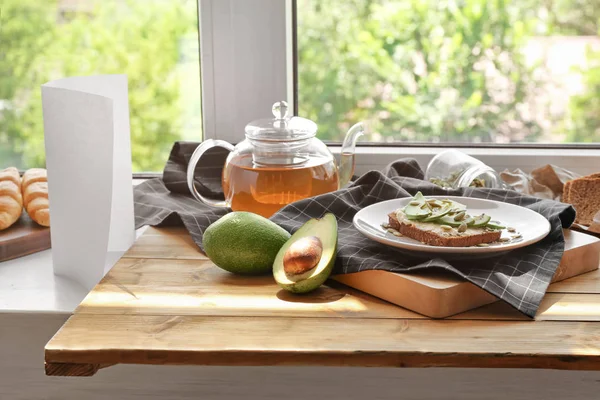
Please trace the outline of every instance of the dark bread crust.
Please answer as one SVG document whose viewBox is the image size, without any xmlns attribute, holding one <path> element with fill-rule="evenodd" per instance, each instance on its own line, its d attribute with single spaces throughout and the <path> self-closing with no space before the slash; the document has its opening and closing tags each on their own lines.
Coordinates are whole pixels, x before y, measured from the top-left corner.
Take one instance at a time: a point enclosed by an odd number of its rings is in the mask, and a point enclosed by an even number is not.
<svg viewBox="0 0 600 400">
<path fill-rule="evenodd" d="M 399 221 L 394 213 L 388 214 L 390 227 L 397 230 L 402 234 L 408 237 L 429 245 L 435 246 L 454 247 L 469 247 L 484 243 L 491 243 L 497 241 L 501 236 L 501 231 L 487 231 L 482 229 L 480 234 L 474 234 L 462 236 L 453 236 L 445 237 L 433 232 L 424 231 L 413 224 L 409 224 Z"/>
</svg>

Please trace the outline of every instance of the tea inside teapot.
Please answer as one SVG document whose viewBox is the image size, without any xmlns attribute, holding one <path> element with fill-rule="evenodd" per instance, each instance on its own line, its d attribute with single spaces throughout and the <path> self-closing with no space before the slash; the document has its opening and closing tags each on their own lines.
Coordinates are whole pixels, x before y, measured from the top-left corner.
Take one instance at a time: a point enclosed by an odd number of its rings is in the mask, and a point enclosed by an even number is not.
<svg viewBox="0 0 600 400">
<path fill-rule="evenodd" d="M 337 190 L 339 182 L 337 168 L 332 158 L 325 156 L 313 156 L 298 164 L 292 165 L 279 165 L 273 164 L 261 165 L 254 162 L 251 154 L 241 154 L 232 158 L 226 166 L 223 172 L 223 188 L 228 202 L 233 210 L 249 210 L 266 217 L 271 216 L 285 205 L 302 199 Z"/>
</svg>

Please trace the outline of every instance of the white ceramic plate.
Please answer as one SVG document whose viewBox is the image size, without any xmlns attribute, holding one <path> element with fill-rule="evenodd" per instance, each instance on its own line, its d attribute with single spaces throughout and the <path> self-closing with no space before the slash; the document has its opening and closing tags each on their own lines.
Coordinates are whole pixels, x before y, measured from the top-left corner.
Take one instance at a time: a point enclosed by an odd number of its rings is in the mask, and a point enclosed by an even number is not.
<svg viewBox="0 0 600 400">
<path fill-rule="evenodd" d="M 427 196 L 427 198 L 442 199 L 450 199 L 466 205 L 469 214 L 474 215 L 486 214 L 491 216 L 493 220 L 498 221 L 504 226 L 513 228 L 523 237 L 516 239 L 512 239 L 513 234 L 504 229 L 501 236 L 511 238 L 510 242 L 492 244 L 488 247 L 453 247 L 431 246 L 407 237 L 397 237 L 385 230 L 381 225 L 388 222 L 388 214 L 404 206 L 413 199 L 409 198 L 394 199 L 374 204 L 359 211 L 353 219 L 354 226 L 366 236 L 378 242 L 406 250 L 422 253 L 441 253 L 451 255 L 491 255 L 495 253 L 504 252 L 529 245 L 541 240 L 550 232 L 550 223 L 545 217 L 529 209 L 515 205 L 489 200 L 465 197 L 447 196 Z"/>
</svg>

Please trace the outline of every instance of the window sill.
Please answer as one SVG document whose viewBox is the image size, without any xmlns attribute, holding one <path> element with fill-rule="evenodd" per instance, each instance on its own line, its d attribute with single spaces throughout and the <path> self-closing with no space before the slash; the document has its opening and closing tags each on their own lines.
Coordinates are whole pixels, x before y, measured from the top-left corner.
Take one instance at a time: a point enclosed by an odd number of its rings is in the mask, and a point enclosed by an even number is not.
<svg viewBox="0 0 600 400">
<path fill-rule="evenodd" d="M 74 282 L 54 275 L 53 271 L 51 250 L 46 250 L 37 253 L 3 262 L 0 271 L 0 313 L 56 313 L 70 315 L 87 294 L 86 289 Z"/>
<path fill-rule="evenodd" d="M 59 314 L 70 315 L 89 292 L 77 283 L 68 279 L 54 275 L 52 261 L 52 249 L 50 249 L 29 255 L 2 262 L 0 270 L 0 313 L 18 313 L 25 314 L 32 313 Z M 106 269 L 110 269 L 123 255 L 119 251 L 108 254 Z M 137 238 L 146 228 L 141 228 L 136 231 Z"/>
<path fill-rule="evenodd" d="M 526 172 L 547 164 L 553 164 L 574 172 L 584 175 L 599 172 L 600 158 L 600 150 L 594 149 L 543 149 L 521 148 L 462 148 L 460 150 L 479 159 L 491 167 L 499 171 L 506 169 L 512 170 L 518 168 Z M 401 158 L 415 158 L 424 170 L 433 156 L 447 149 L 443 147 L 389 147 L 357 146 L 356 157 L 356 172 L 360 174 L 372 170 L 380 170 L 390 163 Z M 342 146 L 330 145 L 330 149 L 334 154 L 339 155 Z"/>
<path fill-rule="evenodd" d="M 519 168 L 526 172 L 547 164 L 553 164 L 582 175 L 592 174 L 600 171 L 600 149 L 547 149 L 525 148 L 460 148 L 459 150 L 479 159 L 496 170 L 501 171 L 505 169 L 513 170 Z M 380 170 L 392 162 L 402 158 L 413 158 L 417 160 L 424 170 L 433 156 L 449 148 L 445 147 L 359 146 L 356 150 L 356 173 L 361 174 L 371 170 Z M 146 179 L 161 177 L 163 172 L 134 173 L 134 185 L 141 183 Z M 329 149 L 338 157 L 341 151 L 341 144 L 328 144 Z"/>
</svg>

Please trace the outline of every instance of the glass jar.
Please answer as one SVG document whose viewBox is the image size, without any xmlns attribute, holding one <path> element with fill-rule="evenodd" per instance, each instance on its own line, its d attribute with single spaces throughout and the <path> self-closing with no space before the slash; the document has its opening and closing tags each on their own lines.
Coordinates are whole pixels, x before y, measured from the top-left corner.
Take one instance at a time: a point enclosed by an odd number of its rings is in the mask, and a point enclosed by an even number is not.
<svg viewBox="0 0 600 400">
<path fill-rule="evenodd" d="M 475 158 L 455 149 L 444 151 L 437 155 L 430 161 L 425 174 L 425 179 L 442 187 L 447 188 L 482 187 L 507 189 L 499 174 L 492 168 Z"/>
</svg>

